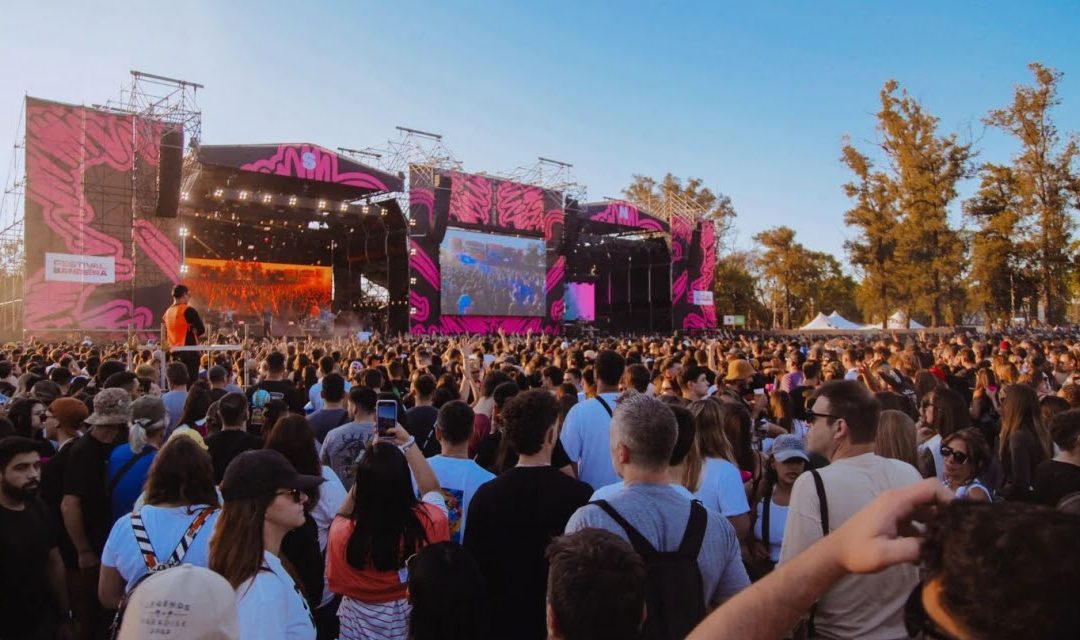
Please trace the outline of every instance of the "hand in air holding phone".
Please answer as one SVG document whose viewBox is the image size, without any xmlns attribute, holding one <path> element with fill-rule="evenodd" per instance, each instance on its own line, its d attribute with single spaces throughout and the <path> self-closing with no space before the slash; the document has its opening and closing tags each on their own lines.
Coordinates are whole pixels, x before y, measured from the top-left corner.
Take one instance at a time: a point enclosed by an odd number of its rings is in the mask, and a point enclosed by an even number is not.
<svg viewBox="0 0 1080 640">
<path fill-rule="evenodd" d="M 389 442 L 397 446 L 402 446 L 408 442 L 410 435 L 406 429 L 399 424 L 395 423 L 396 424 L 385 432 L 379 431 L 378 440 L 382 442 Z"/>
</svg>

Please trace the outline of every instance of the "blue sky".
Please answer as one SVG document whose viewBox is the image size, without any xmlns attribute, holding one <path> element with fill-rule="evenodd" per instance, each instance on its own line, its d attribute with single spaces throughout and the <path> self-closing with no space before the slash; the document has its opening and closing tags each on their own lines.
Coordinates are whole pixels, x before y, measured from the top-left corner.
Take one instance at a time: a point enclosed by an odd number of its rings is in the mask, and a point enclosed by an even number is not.
<svg viewBox="0 0 1080 640">
<path fill-rule="evenodd" d="M 838 161 L 842 135 L 869 149 L 880 87 L 893 77 L 942 119 L 942 126 L 978 141 L 982 160 L 1005 161 L 1016 147 L 978 121 L 990 108 L 1008 103 L 1014 84 L 1031 80 L 1025 64 L 1037 60 L 1066 72 L 1057 119 L 1063 131 L 1080 131 L 1080 49 L 1075 45 L 1080 5 L 1070 2 L 800 2 L 470 2 L 147 2 L 65 3 L 44 1 L 5 7 L 0 24 L 0 58 L 6 61 L 0 92 L 0 172 L 6 171 L 23 94 L 89 104 L 117 96 L 130 68 L 201 82 L 204 143 L 308 141 L 331 147 L 382 145 L 398 124 L 440 133 L 467 170 L 507 171 L 543 156 L 573 163 L 575 179 L 588 185 L 590 199 L 618 195 L 633 174 L 695 176 L 732 197 L 740 215 L 736 223 L 738 246 L 752 249 L 751 235 L 765 228 L 787 223 L 810 248 L 842 254 L 844 210 L 849 206 L 840 186 L 850 177 Z"/>
</svg>

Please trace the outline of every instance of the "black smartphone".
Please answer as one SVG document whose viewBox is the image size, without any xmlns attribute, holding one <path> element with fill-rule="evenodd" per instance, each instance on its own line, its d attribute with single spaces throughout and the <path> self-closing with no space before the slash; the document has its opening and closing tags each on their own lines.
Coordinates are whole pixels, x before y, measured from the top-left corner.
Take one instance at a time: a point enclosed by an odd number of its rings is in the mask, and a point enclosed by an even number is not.
<svg viewBox="0 0 1080 640">
<path fill-rule="evenodd" d="M 377 400 L 377 407 L 376 424 L 379 437 L 385 437 L 389 431 L 397 424 L 397 403 L 393 400 Z"/>
</svg>

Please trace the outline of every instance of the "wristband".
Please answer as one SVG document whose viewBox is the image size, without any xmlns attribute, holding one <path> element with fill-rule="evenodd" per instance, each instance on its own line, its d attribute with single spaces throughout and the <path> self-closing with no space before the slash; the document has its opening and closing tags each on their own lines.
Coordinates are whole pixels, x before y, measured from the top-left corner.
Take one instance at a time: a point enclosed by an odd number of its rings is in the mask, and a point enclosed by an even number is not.
<svg viewBox="0 0 1080 640">
<path fill-rule="evenodd" d="M 403 444 L 399 448 L 402 453 L 406 453 L 415 443 L 415 436 L 410 436 L 408 440 Z"/>
</svg>

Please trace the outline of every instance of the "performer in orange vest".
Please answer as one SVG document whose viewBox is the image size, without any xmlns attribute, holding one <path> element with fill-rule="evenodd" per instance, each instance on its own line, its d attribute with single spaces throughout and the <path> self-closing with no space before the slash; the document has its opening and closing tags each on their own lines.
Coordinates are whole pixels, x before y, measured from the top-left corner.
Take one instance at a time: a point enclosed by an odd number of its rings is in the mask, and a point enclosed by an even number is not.
<svg viewBox="0 0 1080 640">
<path fill-rule="evenodd" d="M 198 344 L 198 338 L 204 335 L 206 331 L 205 327 L 198 313 L 193 307 L 189 306 L 190 294 L 189 288 L 179 283 L 173 288 L 172 295 L 174 302 L 164 313 L 163 319 L 166 329 L 166 336 L 169 347 L 185 346 Z M 192 351 L 175 353 L 174 359 L 183 362 L 189 371 L 189 383 L 194 383 L 198 378 L 199 371 L 200 353 Z"/>
</svg>

